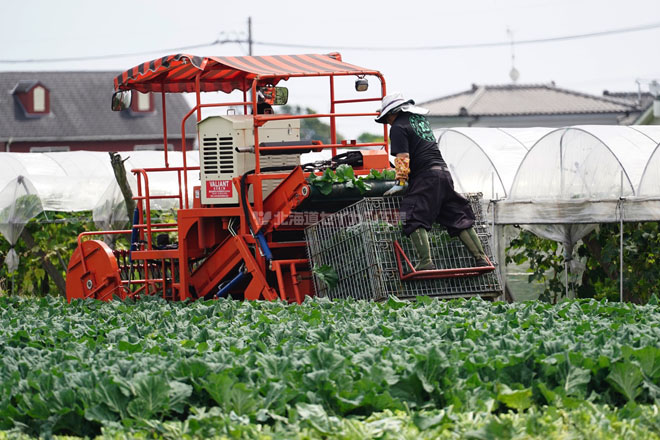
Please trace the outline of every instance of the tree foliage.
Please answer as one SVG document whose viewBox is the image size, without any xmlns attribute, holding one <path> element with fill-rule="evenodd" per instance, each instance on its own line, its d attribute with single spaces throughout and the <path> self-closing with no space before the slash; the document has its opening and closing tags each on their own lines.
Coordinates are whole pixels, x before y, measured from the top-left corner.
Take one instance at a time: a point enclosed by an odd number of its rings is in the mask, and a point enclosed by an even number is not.
<svg viewBox="0 0 660 440">
<path fill-rule="evenodd" d="M 619 300 L 620 266 L 619 261 L 620 233 L 618 224 L 604 224 L 583 238 L 576 247 L 575 253 L 585 263 L 586 268 L 579 283 L 569 282 L 569 290 L 575 291 L 578 297 L 614 300 Z M 657 221 L 644 223 L 625 223 L 624 228 L 623 259 L 624 263 L 623 276 L 623 293 L 624 301 L 639 303 L 646 303 L 653 293 L 658 294 L 660 281 L 660 269 L 657 264 L 660 246 L 660 232 Z M 543 282 L 545 287 L 540 299 L 555 302 L 564 296 L 565 288 L 565 259 L 560 245 L 554 241 L 541 238 L 528 231 L 521 231 L 519 236 L 512 241 L 506 251 L 506 263 L 529 264 L 529 282 Z"/>
<path fill-rule="evenodd" d="M 518 265 L 528 263 L 529 269 L 528 283 L 536 282 L 543 283 L 544 289 L 539 298 L 547 302 L 556 303 L 565 293 L 565 259 L 561 246 L 557 242 L 539 237 L 529 231 L 521 230 L 520 235 L 512 240 L 506 252 L 506 264 L 514 263 Z M 568 289 L 575 289 L 575 285 L 571 283 Z"/>
<path fill-rule="evenodd" d="M 357 141 L 360 143 L 368 143 L 383 142 L 384 138 L 382 134 L 378 134 L 380 135 L 365 132 L 361 134 L 358 137 Z"/>
<path fill-rule="evenodd" d="M 317 118 L 306 118 L 301 120 L 300 127 L 301 133 L 300 135 L 301 139 L 309 139 L 320 140 L 324 143 L 331 143 L 331 136 L 330 125 L 323 122 Z M 310 108 L 303 108 L 299 106 L 292 106 L 286 105 L 281 107 L 281 111 L 277 113 L 285 113 L 297 115 L 308 114 L 316 114 L 317 112 Z M 345 138 L 339 133 L 337 133 L 337 141 L 339 142 Z"/>
<path fill-rule="evenodd" d="M 9 274 L 4 263 L 0 268 L 0 291 L 6 294 L 13 292 L 28 295 L 64 295 L 64 292 L 59 292 L 52 279 L 48 276 L 44 267 L 44 257 L 51 263 L 65 276 L 68 263 L 71 256 L 77 245 L 77 235 L 82 232 L 95 229 L 89 212 L 75 213 L 53 212 L 46 212 L 29 221 L 25 227 L 25 231 L 34 239 L 34 247 L 28 246 L 22 236 L 14 247 L 20 258 L 18 270 Z M 4 257 L 10 249 L 9 243 L 5 240 L 0 240 L 0 256 Z"/>
<path fill-rule="evenodd" d="M 653 293 L 658 294 L 660 282 L 660 268 L 657 263 L 660 252 L 660 232 L 657 221 L 644 223 L 624 223 L 623 260 L 623 300 L 638 303 L 646 303 Z M 583 244 L 578 250 L 578 255 L 586 258 L 587 269 L 582 279 L 582 285 L 578 290 L 578 296 L 583 297 L 606 298 L 612 300 L 619 300 L 620 267 L 619 262 L 620 240 L 619 224 L 606 224 L 583 239 Z"/>
</svg>

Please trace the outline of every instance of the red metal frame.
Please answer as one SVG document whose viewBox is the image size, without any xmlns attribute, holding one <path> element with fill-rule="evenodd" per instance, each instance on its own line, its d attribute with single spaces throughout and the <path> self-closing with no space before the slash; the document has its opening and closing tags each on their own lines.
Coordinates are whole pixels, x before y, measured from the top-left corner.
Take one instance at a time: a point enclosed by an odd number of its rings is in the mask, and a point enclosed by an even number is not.
<svg viewBox="0 0 660 440">
<path fill-rule="evenodd" d="M 414 267 L 396 239 L 393 244 L 399 275 L 402 280 L 430 279 L 475 276 L 495 270 L 495 268 L 491 261 L 486 257 L 491 266 L 472 267 L 416 271 Z M 402 262 L 402 257 L 408 267 L 409 271 L 404 272 Z"/>
<path fill-rule="evenodd" d="M 139 237 L 139 248 L 131 252 L 123 251 L 120 256 L 133 258 L 130 266 L 109 262 L 102 267 L 114 273 L 98 273 L 95 278 L 111 280 L 114 293 L 121 297 L 159 294 L 165 298 L 177 300 L 195 299 L 213 295 L 220 284 L 236 276 L 239 266 L 246 275 L 240 286 L 230 293 L 249 300 L 276 299 L 301 303 L 306 295 L 313 295 L 310 264 L 307 258 L 304 241 L 278 241 L 274 234 L 279 230 L 302 232 L 303 226 L 282 224 L 311 193 L 306 179 L 309 175 L 298 168 L 289 173 L 265 174 L 261 172 L 261 154 L 302 148 L 299 146 L 260 146 L 258 128 L 270 121 L 313 118 L 329 118 L 331 130 L 331 143 L 322 145 L 315 141 L 306 147 L 315 151 L 330 150 L 335 156 L 338 148 L 355 148 L 379 146 L 388 152 L 388 135 L 386 126 L 382 126 L 384 143 L 337 142 L 336 118 L 377 116 L 377 113 L 337 112 L 337 106 L 380 101 L 386 93 L 385 80 L 379 72 L 370 70 L 350 71 L 296 72 L 279 75 L 267 74 L 243 75 L 240 88 L 243 92 L 243 101 L 207 104 L 201 102 L 202 80 L 207 71 L 204 66 L 217 64 L 202 62 L 199 72 L 186 81 L 194 81 L 195 105 L 183 118 L 180 125 L 182 141 L 183 167 L 171 167 L 168 160 L 165 92 L 162 92 L 164 143 L 164 167 L 132 170 L 137 178 L 137 193 L 134 197 L 139 211 L 138 223 L 133 226 Z M 253 202 L 247 206 L 247 219 L 242 205 L 222 207 L 206 206 L 190 207 L 187 173 L 200 168 L 187 166 L 185 126 L 187 119 L 194 114 L 198 123 L 202 120 L 202 109 L 227 106 L 243 107 L 245 114 L 252 108 L 255 152 L 255 172 L 247 177 L 247 183 L 253 187 Z M 329 77 L 330 113 L 309 115 L 256 114 L 257 102 L 257 87 L 264 84 L 275 84 L 289 77 Z M 358 75 L 363 76 L 374 76 L 381 82 L 380 96 L 352 99 L 336 99 L 334 77 Z M 175 172 L 180 187 L 177 194 L 153 196 L 149 191 L 149 175 Z M 177 223 L 169 224 L 156 223 L 152 220 L 151 202 L 157 199 L 174 199 L 178 201 Z M 130 235 L 133 230 L 85 232 L 78 237 L 79 260 L 76 264 L 75 276 L 94 274 L 95 269 L 88 266 L 82 239 L 91 235 Z M 160 233 L 175 233 L 178 237 L 178 247 L 159 249 L 155 246 L 153 236 Z M 260 252 L 260 246 L 250 232 L 249 221 L 252 230 L 263 233 L 274 257 L 269 263 Z M 262 198 L 262 182 L 269 179 L 284 179 L 268 197 Z M 162 90 L 170 84 L 165 76 L 155 76 L 153 86 Z M 150 88 L 150 83 L 144 82 L 139 86 L 116 83 L 117 88 L 123 90 Z M 140 279 L 123 279 L 117 284 L 120 272 L 132 275 L 136 270 L 141 275 Z M 67 284 L 67 296 L 70 300 L 87 294 L 80 291 L 70 292 Z M 91 296 L 106 300 L 113 296 L 100 291 Z M 356 175 L 366 175 L 371 170 L 355 168 Z M 233 79 L 217 79 L 218 88 Z M 232 181 L 240 194 L 240 177 Z M 111 255 L 105 252 L 100 261 L 104 263 Z M 269 218 L 264 218 L 264 212 L 277 213 Z M 210 83 L 204 82 L 204 91 L 209 91 Z M 135 68 L 128 72 L 135 74 L 140 70 Z M 90 245 L 104 249 L 100 244 Z M 78 287 L 81 282 L 71 282 Z"/>
</svg>

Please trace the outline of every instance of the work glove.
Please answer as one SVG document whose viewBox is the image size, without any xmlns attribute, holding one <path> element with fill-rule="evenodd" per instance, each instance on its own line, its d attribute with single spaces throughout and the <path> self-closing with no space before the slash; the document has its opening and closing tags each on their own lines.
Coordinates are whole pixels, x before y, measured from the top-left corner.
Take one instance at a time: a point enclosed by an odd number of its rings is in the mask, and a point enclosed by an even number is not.
<svg viewBox="0 0 660 440">
<path fill-rule="evenodd" d="M 405 157 L 396 157 L 394 163 L 395 161 L 395 168 L 396 176 L 395 178 L 397 182 L 394 186 L 384 193 L 384 196 L 388 196 L 399 195 L 407 188 L 407 184 L 408 176 L 410 172 L 409 162 L 410 162 L 409 158 Z"/>
<path fill-rule="evenodd" d="M 397 180 L 396 184 L 393 186 L 382 195 L 387 196 L 401 195 L 407 188 L 407 182 L 404 180 Z"/>
</svg>

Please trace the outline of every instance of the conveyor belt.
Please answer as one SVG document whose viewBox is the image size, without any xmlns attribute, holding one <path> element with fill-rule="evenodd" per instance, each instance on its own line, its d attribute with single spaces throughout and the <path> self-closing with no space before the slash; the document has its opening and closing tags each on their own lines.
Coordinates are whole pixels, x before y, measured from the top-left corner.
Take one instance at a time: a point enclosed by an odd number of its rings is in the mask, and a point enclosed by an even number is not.
<svg viewBox="0 0 660 440">
<path fill-rule="evenodd" d="M 335 212 L 352 204 L 366 197 L 382 197 L 384 193 L 394 185 L 395 181 L 379 181 L 376 180 L 367 182 L 371 188 L 362 194 L 358 188 L 350 187 L 345 183 L 337 184 L 333 184 L 331 192 L 327 195 L 322 194 L 317 186 L 311 185 L 311 191 L 310 196 L 295 210 L 300 211 Z"/>
</svg>

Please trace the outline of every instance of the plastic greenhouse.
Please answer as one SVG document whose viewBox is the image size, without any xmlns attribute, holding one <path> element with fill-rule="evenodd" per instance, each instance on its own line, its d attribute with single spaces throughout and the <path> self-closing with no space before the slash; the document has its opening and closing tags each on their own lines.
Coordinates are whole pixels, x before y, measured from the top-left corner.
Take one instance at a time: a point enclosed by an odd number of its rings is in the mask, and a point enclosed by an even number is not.
<svg viewBox="0 0 660 440">
<path fill-rule="evenodd" d="M 115 220 L 128 218 L 120 189 L 116 182 L 108 152 L 77 151 L 73 152 L 41 153 L 0 153 L 0 233 L 13 247 L 28 221 L 43 211 L 60 211 L 69 212 L 92 211 L 95 224 L 100 228 L 107 229 Z M 163 166 L 163 153 L 156 151 L 121 152 L 128 179 L 135 195 L 136 191 L 136 179 L 130 170 Z M 178 192 L 177 176 L 161 173 L 149 181 L 152 195 L 171 194 Z M 173 199 L 156 199 L 151 204 L 153 209 L 172 209 L 177 202 Z M 170 167 L 182 166 L 183 158 L 181 152 L 169 152 Z M 198 166 L 199 151 L 190 151 L 186 155 L 188 166 Z M 192 197 L 192 187 L 199 184 L 199 172 L 189 172 L 188 179 Z M 18 262 L 13 248 L 5 258 L 10 267 Z"/>
<path fill-rule="evenodd" d="M 650 126 L 576 126 L 553 130 L 538 140 L 521 161 L 512 183 L 507 197 L 498 205 L 495 222 L 500 224 L 521 223 L 529 224 L 540 223 L 550 224 L 601 223 L 618 221 L 622 218 L 629 221 L 659 220 L 658 200 L 660 196 L 660 182 L 658 171 L 654 169 L 652 157 L 660 141 L 660 127 Z"/>
<path fill-rule="evenodd" d="M 558 129 L 534 128 L 528 129 L 460 128 L 438 132 L 440 148 L 452 171 L 457 189 L 466 192 L 482 192 L 492 202 L 489 212 L 494 227 L 512 224 L 522 225 L 536 234 L 562 243 L 567 260 L 571 262 L 572 248 L 578 240 L 595 228 L 596 224 L 629 221 L 660 221 L 660 126 L 573 126 Z M 500 241 L 498 251 L 502 262 L 504 244 Z"/>
<path fill-rule="evenodd" d="M 441 151 L 450 168 L 456 189 L 460 192 L 467 193 L 482 192 L 485 199 L 494 200 L 507 197 L 510 188 L 514 177 L 520 163 L 534 143 L 552 129 L 546 128 L 524 128 L 520 129 L 512 128 L 454 128 L 445 130 L 437 130 L 438 142 Z"/>
</svg>

